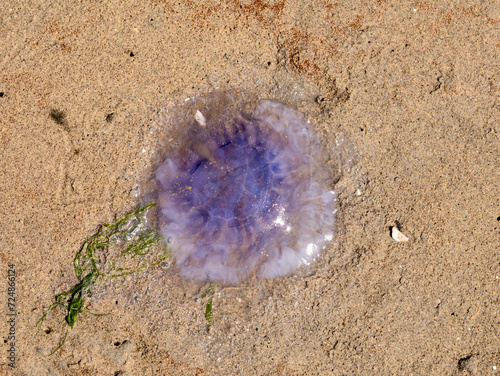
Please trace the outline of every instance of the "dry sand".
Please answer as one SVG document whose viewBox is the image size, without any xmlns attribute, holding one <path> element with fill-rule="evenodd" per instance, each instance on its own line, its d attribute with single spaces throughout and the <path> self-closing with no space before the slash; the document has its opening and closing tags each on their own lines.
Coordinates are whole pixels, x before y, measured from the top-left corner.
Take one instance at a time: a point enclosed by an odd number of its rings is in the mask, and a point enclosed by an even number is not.
<svg viewBox="0 0 500 376">
<path fill-rule="evenodd" d="M 0 375 L 494 375 L 500 373 L 500 142 L 499 137 L 500 7 L 497 1 L 330 1 L 326 0 L 130 1 L 5 1 L 0 2 L 0 176 L 1 342 Z M 177 277 L 174 267 L 153 269 L 104 285 L 88 309 L 110 313 L 102 318 L 83 313 L 60 351 L 49 356 L 64 334 L 64 310 L 54 310 L 36 337 L 34 325 L 56 296 L 77 283 L 71 262 L 82 243 L 102 223 L 109 222 L 138 205 L 139 179 L 150 174 L 164 131 L 161 117 L 186 97 L 231 89 L 285 102 L 306 114 L 338 161 L 338 210 L 335 239 L 313 266 L 277 280 L 253 280 L 236 287 L 216 287 L 213 327 L 204 320 L 203 287 Z M 16 269 L 15 369 L 9 368 L 8 264 Z M 390 227 L 397 224 L 410 241 L 398 243 L 390 237 Z"/>
</svg>

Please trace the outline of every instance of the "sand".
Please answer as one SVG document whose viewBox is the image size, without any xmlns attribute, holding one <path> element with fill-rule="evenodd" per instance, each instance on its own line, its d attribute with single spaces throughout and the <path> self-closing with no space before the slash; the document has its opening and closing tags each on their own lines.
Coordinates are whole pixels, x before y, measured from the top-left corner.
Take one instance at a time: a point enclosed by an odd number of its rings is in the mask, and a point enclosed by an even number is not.
<svg viewBox="0 0 500 376">
<path fill-rule="evenodd" d="M 499 136 L 500 8 L 496 1 L 355 1 L 351 2 L 279 0 L 177 1 L 4 1 L 0 3 L 0 204 L 1 342 L 0 375 L 494 375 L 500 373 L 500 143 Z M 276 280 L 251 280 L 234 287 L 215 286 L 212 326 L 206 323 L 203 293 L 207 286 L 180 279 L 174 265 L 153 268 L 100 286 L 87 308 L 105 317 L 82 313 L 61 350 L 49 356 L 65 334 L 64 309 L 53 310 L 36 336 L 35 324 L 56 296 L 77 284 L 72 262 L 81 245 L 103 223 L 110 222 L 139 205 L 144 179 L 152 173 L 162 140 L 169 135 L 164 119 L 186 99 L 229 90 L 260 98 L 279 100 L 303 112 L 318 131 L 326 148 L 332 152 L 337 194 L 337 216 L 334 240 L 313 265 Z M 15 270 L 15 316 L 9 315 L 8 269 Z M 395 242 L 389 230 L 396 225 L 409 241 Z M 9 366 L 10 342 L 14 342 L 14 368 Z M 15 341 L 7 339 L 14 316 Z"/>
</svg>

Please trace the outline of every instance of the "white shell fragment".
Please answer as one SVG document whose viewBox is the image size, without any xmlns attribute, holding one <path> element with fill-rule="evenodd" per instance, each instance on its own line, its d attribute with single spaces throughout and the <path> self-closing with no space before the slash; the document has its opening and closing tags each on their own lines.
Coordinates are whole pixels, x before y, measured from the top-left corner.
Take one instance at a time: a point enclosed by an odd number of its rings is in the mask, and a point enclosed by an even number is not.
<svg viewBox="0 0 500 376">
<path fill-rule="evenodd" d="M 406 242 L 410 239 L 406 236 L 401 232 L 400 232 L 396 226 L 393 226 L 391 231 L 391 235 L 393 239 L 399 242 Z"/>
<path fill-rule="evenodd" d="M 202 113 L 198 110 L 197 110 L 194 117 L 197 123 L 202 127 L 206 127 L 206 120 Z"/>
</svg>

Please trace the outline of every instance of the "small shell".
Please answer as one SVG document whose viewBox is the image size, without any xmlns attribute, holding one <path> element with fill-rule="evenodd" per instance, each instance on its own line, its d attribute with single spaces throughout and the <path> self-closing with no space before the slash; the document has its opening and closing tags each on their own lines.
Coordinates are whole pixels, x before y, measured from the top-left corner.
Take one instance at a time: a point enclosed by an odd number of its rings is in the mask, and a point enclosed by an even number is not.
<svg viewBox="0 0 500 376">
<path fill-rule="evenodd" d="M 206 120 L 202 113 L 198 110 L 197 110 L 194 117 L 195 117 L 196 122 L 202 127 L 206 127 Z"/>
<path fill-rule="evenodd" d="M 399 242 L 406 242 L 410 239 L 406 236 L 401 232 L 400 232 L 396 226 L 395 225 L 391 230 L 391 235 L 393 239 Z"/>
</svg>

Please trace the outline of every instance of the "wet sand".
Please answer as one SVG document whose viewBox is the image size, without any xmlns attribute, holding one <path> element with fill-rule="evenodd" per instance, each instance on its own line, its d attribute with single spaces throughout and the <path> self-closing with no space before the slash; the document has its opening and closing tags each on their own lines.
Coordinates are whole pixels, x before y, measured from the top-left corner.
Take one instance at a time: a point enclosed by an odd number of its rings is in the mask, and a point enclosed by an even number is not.
<svg viewBox="0 0 500 376">
<path fill-rule="evenodd" d="M 497 2 L 352 2 L 275 0 L 165 1 L 49 2 L 6 1 L 0 4 L 0 212 L 0 270 L 2 281 L 0 374 L 4 375 L 496 375 L 500 370 L 500 149 L 499 130 L 500 14 Z M 305 113 L 331 153 L 338 197 L 335 238 L 315 263 L 293 275 L 272 280 L 254 279 L 232 287 L 217 286 L 213 303 L 213 325 L 207 325 L 203 292 L 207 286 L 185 281 L 176 274 L 175 266 L 154 268 L 99 286 L 88 305 L 90 311 L 109 314 L 98 317 L 82 313 L 61 350 L 49 356 L 65 334 L 64 310 L 54 310 L 36 336 L 35 323 L 58 295 L 76 284 L 72 261 L 84 241 L 103 223 L 109 223 L 138 205 L 168 132 L 165 120 L 185 99 L 230 90 L 255 98 L 278 100 Z M 9 367 L 8 265 L 15 269 L 15 368 Z M 396 225 L 409 240 L 397 243 L 389 232 Z"/>
</svg>

